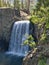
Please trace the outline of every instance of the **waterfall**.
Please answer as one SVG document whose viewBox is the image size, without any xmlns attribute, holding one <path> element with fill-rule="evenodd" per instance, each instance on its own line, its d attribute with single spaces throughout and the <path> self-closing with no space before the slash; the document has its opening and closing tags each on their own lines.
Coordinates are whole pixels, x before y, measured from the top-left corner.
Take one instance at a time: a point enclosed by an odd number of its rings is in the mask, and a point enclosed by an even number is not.
<svg viewBox="0 0 49 65">
<path fill-rule="evenodd" d="M 29 49 L 29 46 L 28 45 L 24 45 L 24 42 L 27 38 L 29 34 L 29 21 L 27 20 L 23 20 L 25 21 L 18 21 L 14 23 L 11 35 L 9 46 L 9 52 L 7 53 L 15 54 L 19 56 L 25 56 L 27 53 Z"/>
</svg>

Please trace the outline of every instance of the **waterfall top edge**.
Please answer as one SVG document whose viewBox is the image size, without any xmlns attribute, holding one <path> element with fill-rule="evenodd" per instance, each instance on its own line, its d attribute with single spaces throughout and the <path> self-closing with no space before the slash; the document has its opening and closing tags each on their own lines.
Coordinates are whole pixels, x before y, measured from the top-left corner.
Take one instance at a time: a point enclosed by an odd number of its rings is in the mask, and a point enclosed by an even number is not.
<svg viewBox="0 0 49 65">
<path fill-rule="evenodd" d="M 15 24 L 22 23 L 30 23 L 30 21 L 28 20 L 23 20 L 21 21 L 16 21 Z"/>
</svg>

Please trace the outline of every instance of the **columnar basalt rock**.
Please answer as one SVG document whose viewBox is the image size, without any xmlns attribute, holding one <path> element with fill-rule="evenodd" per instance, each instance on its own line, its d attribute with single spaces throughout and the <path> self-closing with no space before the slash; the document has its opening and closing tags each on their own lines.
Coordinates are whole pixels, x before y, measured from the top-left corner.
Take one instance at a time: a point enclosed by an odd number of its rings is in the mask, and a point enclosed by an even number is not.
<svg viewBox="0 0 49 65">
<path fill-rule="evenodd" d="M 9 44 L 5 44 L 5 42 L 4 41 L 9 42 L 10 36 L 11 31 L 13 23 L 18 20 L 16 17 L 16 16 L 20 16 L 19 12 L 20 11 L 9 8 L 0 8 L 0 46 L 2 43 L 3 42 L 4 47 L 5 46 Z M 1 40 L 2 40 L 2 41 L 1 41 Z"/>
</svg>

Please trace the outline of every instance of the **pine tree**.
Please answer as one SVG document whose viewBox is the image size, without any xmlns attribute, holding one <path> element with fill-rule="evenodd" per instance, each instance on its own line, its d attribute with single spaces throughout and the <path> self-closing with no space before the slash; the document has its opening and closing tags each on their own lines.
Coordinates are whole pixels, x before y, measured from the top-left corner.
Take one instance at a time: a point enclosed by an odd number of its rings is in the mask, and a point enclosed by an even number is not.
<svg viewBox="0 0 49 65">
<path fill-rule="evenodd" d="M 7 7 L 7 5 L 6 1 L 3 0 L 2 2 L 2 6 L 5 7 Z"/>
</svg>

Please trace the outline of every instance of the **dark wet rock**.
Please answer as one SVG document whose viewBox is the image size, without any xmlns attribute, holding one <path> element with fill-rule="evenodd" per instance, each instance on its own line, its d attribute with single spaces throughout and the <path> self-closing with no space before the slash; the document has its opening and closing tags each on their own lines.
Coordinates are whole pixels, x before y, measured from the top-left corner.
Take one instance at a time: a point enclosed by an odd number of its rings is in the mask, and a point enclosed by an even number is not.
<svg viewBox="0 0 49 65">
<path fill-rule="evenodd" d="M 31 50 L 28 54 L 23 60 L 23 65 L 38 65 L 39 58 L 41 57 L 42 54 L 42 56 L 47 58 L 47 63 L 46 61 L 47 65 L 49 64 L 49 43 L 48 45 L 38 46 L 36 46 L 38 47 L 34 49 L 36 50 Z"/>
<path fill-rule="evenodd" d="M 31 35 L 34 37 L 34 41 L 37 42 L 38 42 L 37 33 L 37 25 L 35 25 L 35 24 L 30 22 L 29 33 Z"/>
<path fill-rule="evenodd" d="M 13 23 L 18 20 L 20 20 L 16 17 L 20 16 L 20 12 L 17 10 L 16 10 L 9 8 L 0 8 L 0 51 L 7 50 L 8 47 L 11 34 L 12 26 L 13 28 Z"/>
</svg>

